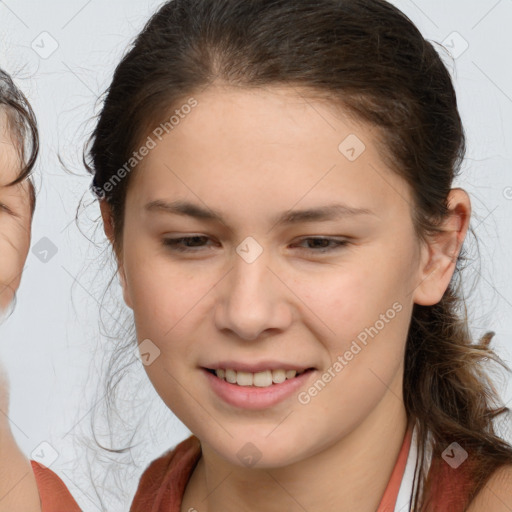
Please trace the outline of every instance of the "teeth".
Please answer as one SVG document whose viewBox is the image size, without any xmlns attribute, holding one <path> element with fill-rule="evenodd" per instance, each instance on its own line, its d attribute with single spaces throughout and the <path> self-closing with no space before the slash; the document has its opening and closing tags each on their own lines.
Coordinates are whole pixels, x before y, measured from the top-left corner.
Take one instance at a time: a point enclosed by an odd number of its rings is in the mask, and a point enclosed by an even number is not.
<svg viewBox="0 0 512 512">
<path fill-rule="evenodd" d="M 218 369 L 214 371 L 218 378 L 225 380 L 230 383 L 239 385 L 240 386 L 247 386 L 266 387 L 270 386 L 274 383 L 279 384 L 298 375 L 302 374 L 305 370 L 298 372 L 295 370 L 286 370 L 282 369 L 274 370 L 267 370 L 260 372 L 254 373 L 242 371 L 238 372 L 232 369 Z"/>
<path fill-rule="evenodd" d="M 252 386 L 253 384 L 253 376 L 255 379 L 256 375 L 255 374 L 239 371 L 241 372 L 236 372 L 236 383 L 240 386 Z"/>
<path fill-rule="evenodd" d="M 275 383 L 280 383 L 284 382 L 287 378 L 287 371 L 277 369 L 279 370 L 276 370 L 272 371 L 272 381 Z M 292 372 L 295 373 L 295 371 Z"/>
<path fill-rule="evenodd" d="M 230 383 L 234 383 L 233 384 L 237 382 L 237 372 L 231 369 L 226 369 L 225 372 L 225 380 Z"/>
</svg>

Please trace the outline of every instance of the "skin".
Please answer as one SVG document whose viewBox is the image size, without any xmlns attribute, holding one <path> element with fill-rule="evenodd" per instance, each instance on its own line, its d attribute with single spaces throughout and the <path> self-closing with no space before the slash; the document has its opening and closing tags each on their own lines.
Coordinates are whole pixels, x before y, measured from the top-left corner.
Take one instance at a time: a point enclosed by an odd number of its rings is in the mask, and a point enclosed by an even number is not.
<svg viewBox="0 0 512 512">
<path fill-rule="evenodd" d="M 0 116 L 0 261 L 0 311 L 5 312 L 9 306 L 20 283 L 23 269 L 30 245 L 32 216 L 30 202 L 30 183 L 26 180 L 17 185 L 8 187 L 6 185 L 15 179 L 20 171 L 20 164 L 15 147 L 7 130 L 5 117 Z M 38 489 L 29 461 L 17 445 L 11 430 L 9 418 L 9 394 L 7 373 L 0 364 L 0 512 L 10 512 L 14 510 L 23 510 L 29 512 L 37 512 L 41 511 Z"/>
<path fill-rule="evenodd" d="M 362 127 L 347 126 L 320 105 L 309 106 L 293 95 L 280 96 L 212 92 L 201 96 L 201 104 L 209 107 L 193 114 L 147 158 L 137 186 L 130 189 L 125 230 L 126 249 L 118 253 L 121 279 L 127 304 L 134 309 L 139 339 L 151 336 L 163 355 L 145 369 L 165 402 L 202 440 L 203 454 L 187 486 L 181 510 L 283 510 L 325 510 L 374 510 L 384 489 L 403 438 L 406 423 L 400 389 L 405 326 L 413 302 L 427 305 L 439 300 L 453 272 L 453 264 L 469 223 L 470 205 L 466 192 L 454 188 L 448 201 L 454 213 L 446 223 L 447 234 L 422 247 L 415 243 L 406 211 L 407 191 L 391 173 L 385 173 L 372 147 L 370 133 Z M 201 379 L 197 364 L 218 355 L 252 359 L 270 356 L 310 364 L 322 371 L 345 347 L 358 328 L 373 324 L 380 306 L 390 307 L 386 300 L 400 298 L 404 309 L 309 406 L 287 401 L 263 413 L 234 410 L 215 398 Z M 8 418 L 8 381 L 0 365 L 0 511 L 42 511 L 38 490 L 31 466 L 12 435 Z M 8 283 L 3 300 L 4 307 L 18 287 L 30 243 L 30 220 L 26 182 L 15 188 L 0 187 L 0 230 L 2 283 Z M 316 206 L 334 196 L 379 209 L 373 225 L 346 222 L 297 226 L 293 230 L 267 231 L 265 221 L 270 212 L 293 208 L 299 199 Z M 223 210 L 234 227 L 205 225 L 192 220 L 148 217 L 141 224 L 138 209 L 148 197 L 164 194 L 168 199 L 183 195 Z M 223 248 L 199 259 L 173 258 L 158 246 L 159 235 L 169 232 L 202 232 L 218 238 Z M 345 234 L 352 232 L 354 246 L 326 259 L 284 251 L 294 236 Z M 512 472 L 504 467 L 492 479 L 468 511 L 505 512 L 512 493 Z M 368 151 L 351 165 L 330 146 L 352 131 L 364 138 Z M 265 248 L 264 256 L 250 266 L 233 254 L 233 247 L 249 233 Z M 1 137 L 0 176 L 3 184 L 13 180 L 16 167 L 15 149 L 5 131 Z M 235 451 L 249 439 L 264 453 L 260 462 L 250 470 L 240 464 Z M 367 164 L 373 163 L 398 195 L 393 195 L 384 183 L 377 193 Z M 115 243 L 109 207 L 101 203 L 106 235 Z M 340 172 L 324 177 L 323 167 L 327 164 Z M 319 121 L 319 113 L 335 127 L 333 132 Z M 223 132 L 214 132 L 219 114 L 223 120 Z M 261 163 L 274 174 L 262 174 Z M 331 473 L 344 476 L 334 481 Z M 356 308 L 364 300 L 367 308 Z M 386 240 L 392 235 L 395 245 Z"/>
<path fill-rule="evenodd" d="M 292 89 L 236 90 L 215 85 L 195 97 L 200 104 L 142 160 L 128 188 L 122 240 L 115 240 L 109 204 L 101 202 L 105 231 L 116 250 L 125 302 L 134 312 L 138 340 L 150 339 L 160 350 L 160 356 L 144 369 L 164 402 L 202 442 L 202 456 L 188 483 L 181 510 L 195 509 L 201 512 L 242 511 L 375 511 L 384 492 L 404 438 L 407 424 L 401 390 L 406 337 L 414 303 L 430 306 L 440 301 L 454 272 L 456 258 L 468 228 L 471 211 L 469 196 L 461 189 L 452 189 L 449 199 L 451 214 L 444 225 L 446 232 L 424 244 L 415 237 L 411 217 L 412 199 L 406 183 L 385 166 L 376 148 L 375 131 L 351 120 L 325 103 L 307 99 Z M 214 394 L 199 367 L 226 358 L 253 362 L 272 358 L 317 368 L 303 390 L 315 382 L 366 328 L 373 325 L 397 301 L 403 308 L 307 406 L 298 402 L 296 394 L 266 410 L 252 411 L 229 406 Z M 374 214 L 288 226 L 272 226 L 270 219 L 281 212 L 325 205 L 334 202 L 370 209 Z M 168 201 L 183 199 L 223 213 L 224 224 L 144 209 L 144 204 L 157 199 Z M 357 134 L 367 149 L 352 163 L 337 148 L 349 134 Z M 249 235 L 263 248 L 263 253 L 249 265 L 235 249 Z M 162 245 L 163 239 L 205 235 L 187 254 Z M 319 236 L 349 240 L 349 244 L 323 254 L 306 238 Z M 249 441 L 263 454 L 253 467 L 245 467 L 236 454 Z"/>
<path fill-rule="evenodd" d="M 20 164 L 16 149 L 5 127 L 5 118 L 1 124 L 0 147 L 0 253 L 2 264 L 0 268 L 0 311 L 5 311 L 11 303 L 20 284 L 23 268 L 28 252 L 30 244 L 31 230 L 30 182 L 26 180 L 14 186 L 5 186 L 17 177 L 20 168 Z"/>
</svg>

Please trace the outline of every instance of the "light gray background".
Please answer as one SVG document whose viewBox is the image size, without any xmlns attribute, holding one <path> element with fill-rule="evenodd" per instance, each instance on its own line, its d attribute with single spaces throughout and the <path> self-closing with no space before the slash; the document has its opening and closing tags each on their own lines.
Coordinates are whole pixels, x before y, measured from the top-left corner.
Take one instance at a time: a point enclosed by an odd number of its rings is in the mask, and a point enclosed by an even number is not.
<svg viewBox="0 0 512 512">
<path fill-rule="evenodd" d="M 112 72 L 130 42 L 161 2 L 146 0 L 50 0 L 44 1 L 0 0 L 0 66 L 17 76 L 16 81 L 30 99 L 38 117 L 41 134 L 41 156 L 35 177 L 38 191 L 37 209 L 33 225 L 33 247 L 45 236 L 56 246 L 57 254 L 44 264 L 33 252 L 29 254 L 15 312 L 1 328 L 0 359 L 7 368 L 11 384 L 10 418 L 16 440 L 31 459 L 38 451 L 67 484 L 82 508 L 87 511 L 99 510 L 97 497 L 88 482 L 86 458 L 96 469 L 94 479 L 101 487 L 105 469 L 95 452 L 78 446 L 79 433 L 87 430 L 104 348 L 113 342 L 100 333 L 99 302 L 113 268 L 104 265 L 103 245 L 95 246 L 87 238 L 102 242 L 102 231 L 94 227 L 100 212 L 87 190 L 90 180 L 81 166 L 81 149 L 93 126 L 92 117 L 98 110 L 97 98 L 108 86 Z M 461 178 L 455 183 L 470 192 L 474 210 L 472 225 L 481 241 L 481 266 L 475 263 L 467 275 L 480 274 L 480 280 L 469 301 L 470 323 L 476 337 L 489 329 L 497 332 L 493 342 L 499 355 L 512 365 L 512 179 L 512 71 L 509 60 L 512 47 L 512 2 L 508 0 L 430 0 L 424 1 L 396 0 L 391 2 L 407 14 L 427 38 L 451 46 L 455 64 L 443 57 L 453 75 L 469 146 Z M 141 406 L 133 414 L 142 414 L 146 403 L 152 405 L 152 411 L 139 426 L 139 448 L 133 452 L 136 465 L 121 477 L 110 471 L 106 478 L 124 482 L 124 499 L 104 495 L 109 510 L 127 510 L 143 468 L 154 458 L 190 433 L 153 395 L 142 370 L 133 377 L 132 391 L 125 391 L 125 411 L 132 409 L 131 392 L 136 392 Z M 512 407 L 512 380 L 500 373 L 497 384 L 505 403 Z M 115 307 L 108 298 L 101 317 L 109 324 L 119 317 Z M 84 195 L 84 205 L 79 214 L 80 232 L 74 220 L 77 204 Z M 76 176 L 64 171 L 57 158 L 58 151 Z"/>
</svg>

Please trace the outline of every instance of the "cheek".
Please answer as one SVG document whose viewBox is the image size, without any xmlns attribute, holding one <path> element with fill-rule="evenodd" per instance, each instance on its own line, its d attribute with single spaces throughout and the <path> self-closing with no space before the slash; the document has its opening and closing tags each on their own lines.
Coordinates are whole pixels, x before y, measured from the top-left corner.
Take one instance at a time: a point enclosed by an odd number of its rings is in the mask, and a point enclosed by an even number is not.
<svg viewBox="0 0 512 512">
<path fill-rule="evenodd" d="M 137 333 L 139 340 L 147 338 L 158 340 L 159 344 L 174 336 L 181 326 L 183 319 L 196 303 L 201 292 L 197 281 L 187 274 L 183 267 L 172 265 L 161 256 L 151 256 L 143 250 L 134 250 L 130 248 L 124 255 L 124 264 L 126 279 L 126 285 L 132 306 Z M 124 247 L 138 247 L 133 245 Z M 143 247 L 144 243 L 138 246 Z"/>
<path fill-rule="evenodd" d="M 12 292 L 16 290 L 20 284 L 22 271 L 28 252 L 30 241 L 30 224 L 23 226 L 17 224 L 17 221 L 11 218 L 0 219 L 0 286 L 2 307 L 4 307 L 9 303 L 12 298 Z"/>
<path fill-rule="evenodd" d="M 384 268 L 373 265 L 362 265 L 356 264 L 339 271 L 327 273 L 322 276 L 313 276 L 297 281 L 297 287 L 294 291 L 325 325 L 339 336 L 347 337 L 355 335 L 363 327 L 378 320 L 381 313 L 385 313 L 396 302 L 402 303 L 404 299 L 403 272 L 401 277 L 399 272 L 394 275 Z"/>
<path fill-rule="evenodd" d="M 298 294 L 315 315 L 309 328 L 314 331 L 329 357 L 324 373 L 329 383 L 314 406 L 320 408 L 323 404 L 336 403 L 339 413 L 328 412 L 339 416 L 340 425 L 350 417 L 356 422 L 364 411 L 369 412 L 377 405 L 388 388 L 401 373 L 408 330 L 412 309 L 405 299 L 403 282 L 404 272 L 389 268 L 360 264 L 320 279 L 316 277 L 304 282 Z"/>
<path fill-rule="evenodd" d="M 313 322 L 310 326 L 322 341 L 329 353 L 331 361 L 335 361 L 338 356 L 342 356 L 350 367 L 395 367 L 402 360 L 412 309 L 409 280 L 412 270 L 411 255 L 407 250 L 390 252 L 390 248 L 379 247 L 377 251 L 368 251 L 366 256 L 352 260 L 344 266 L 332 271 L 295 281 L 296 286 L 294 290 L 307 307 L 303 312 Z M 380 255 L 391 254 L 387 259 Z M 315 315 L 305 312 L 310 309 Z"/>
<path fill-rule="evenodd" d="M 125 262 L 128 288 L 130 292 L 136 332 L 139 343 L 146 343 L 152 357 L 158 354 L 152 362 L 143 367 L 155 390 L 168 407 L 179 414 L 180 419 L 186 419 L 188 414 L 193 417 L 201 414 L 201 410 L 191 411 L 190 397 L 183 386 L 190 378 L 190 369 L 195 366 L 197 355 L 191 348 L 194 344 L 196 334 L 197 316 L 195 312 L 200 296 L 198 289 L 183 272 L 179 272 L 168 264 L 157 262 L 158 258 L 153 258 L 146 266 L 140 258 L 135 266 L 134 260 Z M 145 342 L 149 339 L 152 343 Z"/>
</svg>

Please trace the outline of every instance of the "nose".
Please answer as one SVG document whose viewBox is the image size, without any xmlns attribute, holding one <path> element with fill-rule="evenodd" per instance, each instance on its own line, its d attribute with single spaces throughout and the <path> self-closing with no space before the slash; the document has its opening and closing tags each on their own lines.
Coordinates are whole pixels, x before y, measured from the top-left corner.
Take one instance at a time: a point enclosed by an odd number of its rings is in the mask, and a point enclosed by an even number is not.
<svg viewBox="0 0 512 512">
<path fill-rule="evenodd" d="M 253 340 L 263 337 L 267 331 L 275 334 L 288 328 L 293 319 L 291 298 L 293 294 L 285 283 L 285 277 L 271 267 L 277 267 L 269 259 L 267 252 L 263 251 L 254 261 L 235 254 L 232 268 L 228 274 L 218 285 L 218 295 L 215 312 L 215 320 L 217 328 L 224 331 L 230 331 L 240 338 L 246 340 Z"/>
</svg>

